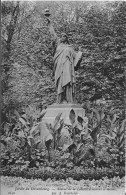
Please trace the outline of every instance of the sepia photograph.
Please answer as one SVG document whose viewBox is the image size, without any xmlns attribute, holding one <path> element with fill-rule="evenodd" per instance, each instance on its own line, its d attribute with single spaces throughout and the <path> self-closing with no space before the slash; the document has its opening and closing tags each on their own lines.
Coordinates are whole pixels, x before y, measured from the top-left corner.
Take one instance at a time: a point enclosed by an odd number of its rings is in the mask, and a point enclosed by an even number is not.
<svg viewBox="0 0 126 195">
<path fill-rule="evenodd" d="M 34 1 L 14 1 L 10 0 L 6 1 L 1 0 L 1 123 L 1 138 L 0 189 L 1 195 L 93 195 L 125 195 L 125 152 L 126 108 L 126 84 L 125 80 L 126 70 L 126 1 Z"/>
</svg>

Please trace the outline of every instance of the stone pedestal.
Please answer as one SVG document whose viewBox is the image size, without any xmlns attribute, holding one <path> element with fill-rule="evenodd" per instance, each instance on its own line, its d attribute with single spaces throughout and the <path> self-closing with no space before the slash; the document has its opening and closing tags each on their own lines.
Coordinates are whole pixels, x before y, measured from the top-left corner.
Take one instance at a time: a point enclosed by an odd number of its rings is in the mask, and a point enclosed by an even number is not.
<svg viewBox="0 0 126 195">
<path fill-rule="evenodd" d="M 76 119 L 79 116 L 83 119 L 85 115 L 85 110 L 80 106 L 82 105 L 76 104 L 69 104 L 65 103 L 63 104 L 55 104 L 51 105 L 47 108 L 46 113 L 43 119 L 45 122 L 53 124 L 54 121 L 56 117 L 59 113 L 62 113 L 61 118 L 62 119 L 65 121 L 63 122 L 69 125 L 71 125 L 71 123 L 69 117 L 70 111 L 73 109 L 75 113 Z"/>
</svg>

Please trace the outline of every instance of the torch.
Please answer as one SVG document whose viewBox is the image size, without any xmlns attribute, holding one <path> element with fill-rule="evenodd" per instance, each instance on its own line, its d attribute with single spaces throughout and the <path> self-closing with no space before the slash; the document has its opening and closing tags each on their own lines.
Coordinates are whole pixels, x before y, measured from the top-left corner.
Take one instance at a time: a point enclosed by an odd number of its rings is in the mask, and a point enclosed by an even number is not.
<svg viewBox="0 0 126 195">
<path fill-rule="evenodd" d="M 47 18 L 51 15 L 49 9 L 45 9 L 45 13 L 44 14 Z"/>
<path fill-rule="evenodd" d="M 50 23 L 49 15 L 50 16 L 51 15 L 49 9 L 45 9 L 45 13 L 44 14 L 48 22 L 49 25 Z"/>
</svg>

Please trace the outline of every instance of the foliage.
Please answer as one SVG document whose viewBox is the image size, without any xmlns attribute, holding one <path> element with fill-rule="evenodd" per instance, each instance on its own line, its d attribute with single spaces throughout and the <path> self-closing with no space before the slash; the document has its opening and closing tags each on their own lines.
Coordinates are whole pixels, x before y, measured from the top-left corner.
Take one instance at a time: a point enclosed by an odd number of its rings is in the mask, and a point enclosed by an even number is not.
<svg viewBox="0 0 126 195">
<path fill-rule="evenodd" d="M 62 114 L 63 113 L 59 113 L 56 117 L 54 122 L 53 125 L 46 123 L 48 130 L 49 128 L 50 133 L 53 137 L 54 143 L 53 142 L 54 146 L 54 149 L 57 149 L 59 144 L 57 143 L 59 143 L 60 135 L 61 130 L 63 126 L 63 120 L 60 119 Z"/>
<path fill-rule="evenodd" d="M 90 134 L 92 138 L 94 141 L 94 143 L 103 145 L 105 144 L 109 146 L 114 147 L 115 144 L 120 150 L 124 150 L 124 134 L 125 124 L 126 120 L 123 117 L 124 112 L 120 109 L 115 108 L 113 107 L 111 102 L 104 101 L 104 103 L 100 102 L 98 104 L 92 105 L 86 105 L 87 117 L 88 115 L 89 123 L 89 128 Z M 105 143 L 103 142 L 102 138 L 104 139 Z"/>
<path fill-rule="evenodd" d="M 125 181 L 124 177 L 120 178 L 121 177 L 114 177 L 109 179 L 108 177 L 105 177 L 99 180 L 85 180 L 83 179 L 78 181 L 73 179 L 74 178 L 68 178 L 65 180 L 57 180 L 48 178 L 48 179 L 44 181 L 40 179 L 28 179 L 20 177 L 2 176 L 1 177 L 1 187 L 9 185 L 8 184 L 13 187 L 20 188 L 20 183 L 22 184 L 22 188 L 25 189 L 46 189 L 51 190 L 52 186 L 54 190 L 108 190 L 112 189 L 117 190 L 121 190 L 123 191 L 125 183 Z"/>
<path fill-rule="evenodd" d="M 37 118 L 42 115 L 43 117 L 45 112 L 41 113 L 35 115 L 34 111 L 30 106 L 30 111 L 27 107 L 27 112 L 21 116 L 16 110 L 15 113 L 18 120 L 17 124 L 13 126 L 10 134 L 5 131 L 6 134 L 2 136 L 1 143 L 6 147 L 2 151 L 2 166 L 18 163 L 24 167 L 39 167 L 43 166 L 67 168 L 71 169 L 75 166 L 81 166 L 102 167 L 110 167 L 112 161 L 114 165 L 125 166 L 124 153 L 124 141 L 122 137 L 124 133 L 125 120 L 123 120 L 121 124 L 117 125 L 119 121 L 120 117 L 120 110 L 112 110 L 109 113 L 107 104 L 103 105 L 104 104 L 95 105 L 95 107 L 86 109 L 89 120 L 89 126 L 87 134 L 83 133 L 78 121 L 75 121 L 70 112 L 69 118 L 73 121 L 73 126 L 68 127 L 70 134 L 71 141 L 68 145 L 64 143 L 63 147 L 60 147 L 61 130 L 65 124 L 61 117 L 60 112 L 55 119 L 54 124 L 45 124 L 48 128 L 50 136 L 46 137 L 46 140 L 43 136 L 43 140 L 45 140 L 45 147 L 41 146 L 40 131 L 42 130 L 37 127 L 42 123 L 37 123 Z M 36 119 L 36 123 L 33 123 L 33 119 Z M 34 115 L 32 115 L 31 110 L 33 111 Z"/>
<path fill-rule="evenodd" d="M 29 179 L 32 178 L 36 179 L 35 178 L 44 180 L 44 181 L 48 179 L 48 178 L 58 180 L 71 178 L 75 180 L 79 180 L 83 179 L 87 180 L 87 179 L 91 180 L 95 179 L 96 180 L 101 179 L 105 177 L 112 178 L 116 176 L 119 176 L 120 178 L 124 177 L 124 168 L 120 167 L 108 168 L 97 168 L 96 170 L 93 168 L 88 169 L 90 168 L 85 169 L 78 167 L 75 168 L 70 170 L 69 168 L 63 169 L 59 169 L 45 168 L 38 169 L 34 168 L 26 169 L 21 170 L 20 167 L 6 167 L 6 169 L 1 169 L 1 174 L 5 176 L 13 176 L 25 178 Z"/>
</svg>

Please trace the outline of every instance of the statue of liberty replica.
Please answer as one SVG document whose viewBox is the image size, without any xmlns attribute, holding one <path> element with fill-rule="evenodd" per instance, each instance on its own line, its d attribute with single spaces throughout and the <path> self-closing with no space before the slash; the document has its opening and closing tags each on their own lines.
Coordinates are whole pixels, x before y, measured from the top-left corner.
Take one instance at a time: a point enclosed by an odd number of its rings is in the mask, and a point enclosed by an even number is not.
<svg viewBox="0 0 126 195">
<path fill-rule="evenodd" d="M 53 72 L 54 70 L 55 78 L 55 83 L 57 91 L 57 103 L 59 103 L 59 104 L 64 102 L 71 103 L 75 103 L 75 83 L 76 85 L 75 78 L 75 71 L 79 66 L 82 59 L 82 53 L 80 52 L 77 53 L 69 42 L 68 37 L 66 33 L 62 33 L 61 36 L 61 38 L 58 37 L 49 18 L 50 14 L 48 9 L 45 10 L 45 15 L 48 22 L 48 25 L 50 33 L 53 38 L 54 45 L 56 46 L 56 47 L 53 59 L 54 65 Z"/>
</svg>

